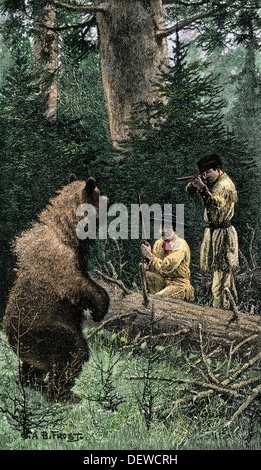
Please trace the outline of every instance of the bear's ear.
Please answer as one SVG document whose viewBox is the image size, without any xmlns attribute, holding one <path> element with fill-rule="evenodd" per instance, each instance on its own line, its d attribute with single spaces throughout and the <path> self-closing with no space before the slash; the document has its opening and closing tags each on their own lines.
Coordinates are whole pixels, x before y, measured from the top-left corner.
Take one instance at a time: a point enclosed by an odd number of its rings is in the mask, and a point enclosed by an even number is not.
<svg viewBox="0 0 261 470">
<path fill-rule="evenodd" d="M 77 181 L 77 177 L 76 175 L 72 173 L 72 174 L 69 175 L 67 181 L 68 185 L 69 184 L 72 182 Z"/>
<path fill-rule="evenodd" d="M 89 177 L 87 181 L 86 182 L 85 190 L 87 194 L 91 195 L 94 191 L 96 187 L 96 181 L 93 177 Z"/>
</svg>

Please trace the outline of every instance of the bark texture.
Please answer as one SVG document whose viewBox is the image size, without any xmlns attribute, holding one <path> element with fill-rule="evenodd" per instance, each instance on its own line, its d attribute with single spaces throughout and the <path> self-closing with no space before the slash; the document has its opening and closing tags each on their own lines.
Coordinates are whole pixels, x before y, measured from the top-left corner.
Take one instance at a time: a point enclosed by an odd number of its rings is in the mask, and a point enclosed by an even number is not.
<svg viewBox="0 0 261 470">
<path fill-rule="evenodd" d="M 111 0 L 108 9 L 104 12 L 97 14 L 97 19 L 99 35 L 99 45 L 102 79 L 110 132 L 113 144 L 128 139 L 128 121 L 137 104 L 141 102 L 149 103 L 158 98 L 154 85 L 158 80 L 160 69 L 168 63 L 167 44 L 166 38 L 157 37 L 157 31 L 164 26 L 162 0 Z"/>
<path fill-rule="evenodd" d="M 114 331 L 118 331 L 124 328 L 128 329 L 130 336 L 134 338 L 138 334 L 145 335 L 150 333 L 152 327 L 153 335 L 159 335 L 179 332 L 178 340 L 186 344 L 196 345 L 199 341 L 199 332 L 201 332 L 205 342 L 211 344 L 220 344 L 226 347 L 235 346 L 243 342 L 247 348 L 241 347 L 240 351 L 244 351 L 250 347 L 255 350 L 261 351 L 261 316 L 244 314 L 242 313 L 202 306 L 192 303 L 180 300 L 172 300 L 158 296 L 152 295 L 148 296 L 149 303 L 144 306 L 143 296 L 139 293 L 135 293 L 127 295 L 115 294 L 116 290 L 107 286 L 106 289 L 110 296 L 110 309 L 105 319 L 118 315 L 130 313 L 130 316 L 107 324 L 106 328 Z M 153 324 L 151 324 L 151 317 L 153 310 Z"/>
<path fill-rule="evenodd" d="M 41 87 L 40 92 L 45 95 L 45 111 L 44 113 L 48 121 L 52 122 L 56 122 L 57 119 L 59 98 L 57 74 L 58 70 L 58 34 L 56 30 L 57 26 L 56 7 L 47 1 L 45 7 L 34 9 L 34 26 L 35 30 L 34 51 L 34 64 L 35 70 L 41 74 Z"/>
</svg>

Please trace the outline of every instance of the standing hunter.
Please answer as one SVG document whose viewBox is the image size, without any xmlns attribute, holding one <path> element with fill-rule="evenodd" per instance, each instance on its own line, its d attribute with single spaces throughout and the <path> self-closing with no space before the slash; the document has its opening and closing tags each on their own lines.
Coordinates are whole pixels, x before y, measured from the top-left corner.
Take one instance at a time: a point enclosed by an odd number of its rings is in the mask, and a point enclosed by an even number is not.
<svg viewBox="0 0 261 470">
<path fill-rule="evenodd" d="M 202 270 L 213 272 L 212 292 L 213 296 L 213 307 L 217 308 L 226 309 L 230 309 L 230 303 L 224 288 L 228 288 L 234 299 L 237 303 L 237 294 L 233 274 L 238 268 L 238 239 L 236 230 L 231 222 L 234 214 L 234 206 L 237 199 L 237 192 L 234 184 L 230 178 L 222 169 L 222 164 L 218 155 L 213 154 L 203 158 L 198 163 L 200 175 L 193 177 L 191 181 L 186 188 L 189 194 L 193 194 L 197 193 L 202 199 L 204 204 L 204 219 L 206 223 L 206 227 L 201 247 L 200 258 L 200 266 Z"/>
</svg>

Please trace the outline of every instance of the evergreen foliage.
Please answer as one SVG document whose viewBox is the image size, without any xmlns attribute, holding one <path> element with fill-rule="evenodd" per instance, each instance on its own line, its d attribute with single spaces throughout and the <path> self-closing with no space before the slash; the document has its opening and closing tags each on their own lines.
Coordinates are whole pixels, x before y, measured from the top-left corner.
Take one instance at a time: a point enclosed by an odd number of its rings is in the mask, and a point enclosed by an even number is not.
<svg viewBox="0 0 261 470">
<path fill-rule="evenodd" d="M 162 75 L 162 81 L 158 84 L 163 100 L 145 108 L 134 116 L 133 125 L 136 135 L 132 145 L 133 172 L 136 185 L 142 188 L 147 200 L 150 204 L 157 202 L 162 204 L 167 203 L 172 203 L 175 210 L 175 204 L 184 204 L 185 210 L 185 221 L 190 226 L 186 231 L 185 236 L 192 250 L 192 282 L 196 283 L 199 272 L 198 264 L 200 244 L 194 241 L 202 239 L 204 229 L 203 216 L 203 207 L 199 198 L 190 198 L 186 193 L 185 187 L 186 183 L 175 182 L 175 177 L 180 175 L 197 173 L 198 169 L 196 163 L 201 157 L 209 153 L 216 153 L 220 155 L 222 160 L 224 169 L 234 180 L 238 190 L 239 200 L 236 210 L 235 223 L 239 234 L 240 246 L 243 253 L 248 251 L 250 236 L 246 229 L 247 223 L 256 220 L 259 214 L 259 207 L 252 202 L 258 201 L 259 195 L 258 185 L 253 186 L 253 182 L 258 180 L 257 167 L 253 153 L 245 141 L 228 131 L 225 123 L 224 112 L 224 102 L 221 97 L 222 91 L 218 80 L 218 76 L 208 72 L 208 62 L 199 60 L 189 62 L 187 58 L 187 50 L 177 42 L 173 64 L 167 72 Z M 251 201 L 245 196 L 251 192 L 254 196 Z M 199 211 L 202 215 L 199 219 Z"/>
<path fill-rule="evenodd" d="M 255 29 L 254 22 L 256 15 L 250 14 L 241 17 L 242 33 L 238 35 L 237 42 L 244 45 L 246 53 L 244 63 L 242 69 L 237 78 L 236 101 L 234 106 L 230 112 L 230 124 L 233 131 L 237 137 L 242 139 L 248 143 L 256 163 L 259 173 L 261 169 L 260 139 L 261 135 L 260 131 L 261 119 L 260 121 L 261 101 L 261 82 L 260 71 L 257 66 L 257 55 L 259 47 L 258 40 L 258 33 Z"/>
<path fill-rule="evenodd" d="M 143 110 L 134 114 L 132 124 L 134 137 L 131 146 L 118 153 L 113 152 L 109 141 L 99 73 L 99 62 L 95 48 L 86 48 L 84 58 L 82 48 L 72 49 L 69 31 L 65 36 L 59 83 L 60 102 L 58 122 L 54 125 L 47 123 L 42 114 L 42 104 L 38 92 L 40 79 L 33 69 L 30 38 L 24 32 L 24 23 L 15 15 L 10 15 L 2 27 L 2 35 L 10 51 L 10 68 L 7 72 L 2 87 L 0 120 L 2 151 L 1 169 L 3 177 L 2 194 L 2 222 L 1 239 L 3 250 L 1 261 L 3 275 L 2 290 L 2 307 L 12 282 L 13 261 L 10 254 L 10 241 L 22 230 L 27 228 L 57 189 L 66 183 L 68 175 L 73 172 L 81 179 L 91 175 L 97 177 L 104 191 L 117 202 L 121 202 L 128 206 L 137 202 L 136 189 L 141 191 L 143 202 L 150 205 L 154 203 L 167 204 L 185 204 L 185 221 L 190 226 L 184 234 L 192 250 L 192 281 L 195 285 L 200 280 L 199 269 L 199 250 L 204 228 L 202 203 L 197 199 L 192 199 L 186 194 L 185 184 L 175 182 L 175 176 L 197 173 L 197 162 L 205 153 L 216 152 L 222 156 L 224 167 L 233 178 L 239 190 L 239 200 L 235 220 L 239 235 L 241 250 L 247 255 L 251 234 L 245 229 L 250 217 L 258 221 L 258 205 L 254 203 L 259 197 L 258 189 L 252 183 L 258 178 L 254 156 L 241 139 L 237 141 L 227 130 L 223 113 L 224 105 L 221 86 L 217 76 L 208 72 L 209 63 L 201 60 L 188 60 L 186 47 L 181 46 L 178 36 L 173 52 L 174 56 L 168 71 L 163 73 L 157 86 L 163 99 L 150 106 L 143 105 Z M 140 257 L 138 240 L 121 240 L 122 252 L 128 251 L 128 265 L 125 271 L 125 282 L 131 287 L 134 281 L 139 283 L 138 264 Z M 98 241 L 93 251 L 94 267 L 102 263 L 101 254 L 102 242 Z M 113 259 L 115 252 L 115 244 L 109 244 L 108 250 Z M 13 34 L 9 38 L 10 20 L 12 24 Z M 248 197 L 249 192 L 254 192 L 253 199 Z"/>
<path fill-rule="evenodd" d="M 1 281 L 1 317 L 5 307 L 5 300 L 13 281 L 13 261 L 10 250 L 10 244 L 15 236 L 28 227 L 58 189 L 65 184 L 70 173 L 76 173 L 77 177 L 85 179 L 92 174 L 99 177 L 101 167 L 96 167 L 99 161 L 110 160 L 112 152 L 108 138 L 99 72 L 99 65 L 96 53 L 91 50 L 85 58 L 74 65 L 72 57 L 66 57 L 60 81 L 61 102 L 58 122 L 54 124 L 47 123 L 43 115 L 42 99 L 39 95 L 39 78 L 33 69 L 30 37 L 25 33 L 24 25 L 16 15 L 10 15 L 2 25 L 1 32 L 10 55 L 10 65 L 3 78 L 0 99 L 0 124 L 1 160 L 0 164 L 2 180 L 1 189 L 1 223 L 0 242 L 2 248 L 0 262 L 2 276 Z M 79 92 L 79 83 L 83 92 Z M 11 26 L 13 34 L 9 34 Z"/>
<path fill-rule="evenodd" d="M 59 66 L 59 85 L 60 103 L 57 123 L 49 124 L 43 116 L 43 98 L 39 92 L 42 76 L 33 67 L 33 27 L 30 10 L 42 7 L 43 1 L 1 0 L 3 19 L 0 30 L 0 118 L 1 176 L 0 273 L 0 319 L 4 313 L 6 297 L 12 285 L 14 261 L 9 248 L 13 238 L 28 227 L 58 189 L 65 184 L 71 172 L 84 179 L 91 175 L 97 178 L 104 193 L 127 206 L 137 202 L 136 189 L 140 190 L 143 202 L 149 204 L 185 204 L 185 221 L 190 226 L 184 233 L 192 252 L 192 285 L 200 286 L 199 251 L 204 229 L 202 204 L 199 198 L 190 199 L 185 190 L 186 183 L 175 182 L 175 176 L 197 173 L 197 161 L 205 154 L 215 152 L 221 155 L 224 167 L 237 186 L 239 199 L 234 220 L 238 232 L 240 249 L 247 257 L 253 229 L 255 233 L 254 247 L 256 262 L 260 265 L 260 111 L 261 107 L 259 57 L 259 12 L 243 9 L 241 14 L 223 13 L 205 21 L 205 32 L 193 46 L 204 50 L 204 58 L 192 59 L 177 37 L 171 67 L 159 77 L 158 89 L 163 99 L 150 106 L 142 104 L 132 118 L 132 141 L 116 153 L 112 148 L 109 138 L 95 38 L 90 35 L 96 19 L 92 15 L 84 25 L 76 27 L 76 22 L 85 23 L 85 16 L 57 9 L 58 27 L 61 36 Z M 72 443 L 22 438 L 17 431 L 21 430 L 21 406 L 27 405 L 26 425 L 35 426 L 46 416 L 43 426 L 53 425 L 44 397 L 27 390 L 21 394 L 17 388 L 17 372 L 14 358 L 9 349 L 0 348 L 1 376 L 0 394 L 10 413 L 1 417 L 0 435 L 3 448 L 62 448 L 67 449 L 122 448 L 127 440 L 131 447 L 178 449 L 260 447 L 260 435 L 258 409 L 255 402 L 232 428 L 223 428 L 224 418 L 228 419 L 243 401 L 218 396 L 176 409 L 172 419 L 166 423 L 163 411 L 154 409 L 169 399 L 183 398 L 189 390 L 194 394 L 194 386 L 181 383 L 173 389 L 151 381 L 150 376 L 157 372 L 173 374 L 174 379 L 183 378 L 189 360 L 197 359 L 192 353 L 187 359 L 176 349 L 151 349 L 147 342 L 125 354 L 126 337 L 103 333 L 91 343 L 91 362 L 87 364 L 80 381 L 75 385 L 87 397 L 82 403 L 64 411 L 65 421 L 57 426 L 60 431 L 85 433 L 84 441 Z M 119 261 L 115 242 L 108 240 L 107 253 L 116 268 L 128 261 L 123 273 L 125 285 L 132 288 L 134 282 L 139 283 L 138 264 L 140 260 L 139 240 L 119 240 L 122 257 Z M 229 59 L 222 54 L 224 46 L 231 46 L 229 58 L 236 58 L 237 68 L 230 91 L 219 64 Z M 98 240 L 92 252 L 91 268 L 102 267 L 102 242 Z M 139 372 L 146 379 L 139 382 L 126 380 L 126 370 L 131 374 Z M 209 363 L 215 372 L 221 371 L 224 364 L 214 357 Z M 179 3 L 182 20 L 188 10 L 186 2 Z M 197 13 L 198 5 L 189 6 L 191 14 Z M 10 382 L 18 394 L 10 397 Z M 249 1 L 241 0 L 242 6 L 249 6 Z M 12 417 L 12 406 L 18 404 Z M 242 365 L 234 363 L 235 370 Z M 251 392 L 246 388 L 245 397 Z M 209 295 L 205 303 L 212 301 Z"/>
</svg>

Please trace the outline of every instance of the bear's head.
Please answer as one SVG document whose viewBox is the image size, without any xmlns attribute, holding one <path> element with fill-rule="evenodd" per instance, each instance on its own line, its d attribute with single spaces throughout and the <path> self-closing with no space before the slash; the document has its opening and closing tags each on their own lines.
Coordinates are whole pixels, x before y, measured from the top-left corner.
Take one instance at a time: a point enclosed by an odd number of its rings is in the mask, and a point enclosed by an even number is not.
<svg viewBox="0 0 261 470">
<path fill-rule="evenodd" d="M 92 205 L 95 210 L 97 223 L 98 226 L 99 220 L 100 212 L 103 211 L 104 218 L 107 218 L 107 212 L 108 208 L 112 205 L 114 201 L 107 197 L 108 196 L 103 195 L 95 179 L 96 178 L 90 177 L 86 182 L 86 184 L 84 190 L 85 196 L 84 198 L 88 204 Z M 103 217 L 101 217 L 101 220 L 103 220 Z"/>
<path fill-rule="evenodd" d="M 86 181 L 73 182 L 68 186 L 75 185 L 74 189 L 80 190 L 81 203 L 77 206 L 76 215 L 78 217 L 76 227 L 76 233 L 79 240 L 83 240 L 87 242 L 87 244 L 92 244 L 92 241 L 97 237 L 97 229 L 100 224 L 103 225 L 106 221 L 108 208 L 113 204 L 113 200 L 110 199 L 102 194 L 100 189 L 97 184 L 96 180 L 92 176 Z"/>
<path fill-rule="evenodd" d="M 103 195 L 94 177 L 89 177 L 87 181 L 86 180 L 86 185 L 84 190 L 86 194 L 86 199 L 88 203 L 94 206 L 96 210 L 97 216 L 99 215 L 99 208 L 101 203 L 101 201 L 104 206 L 108 208 L 113 204 L 113 200 L 109 199 L 107 196 Z"/>
</svg>

